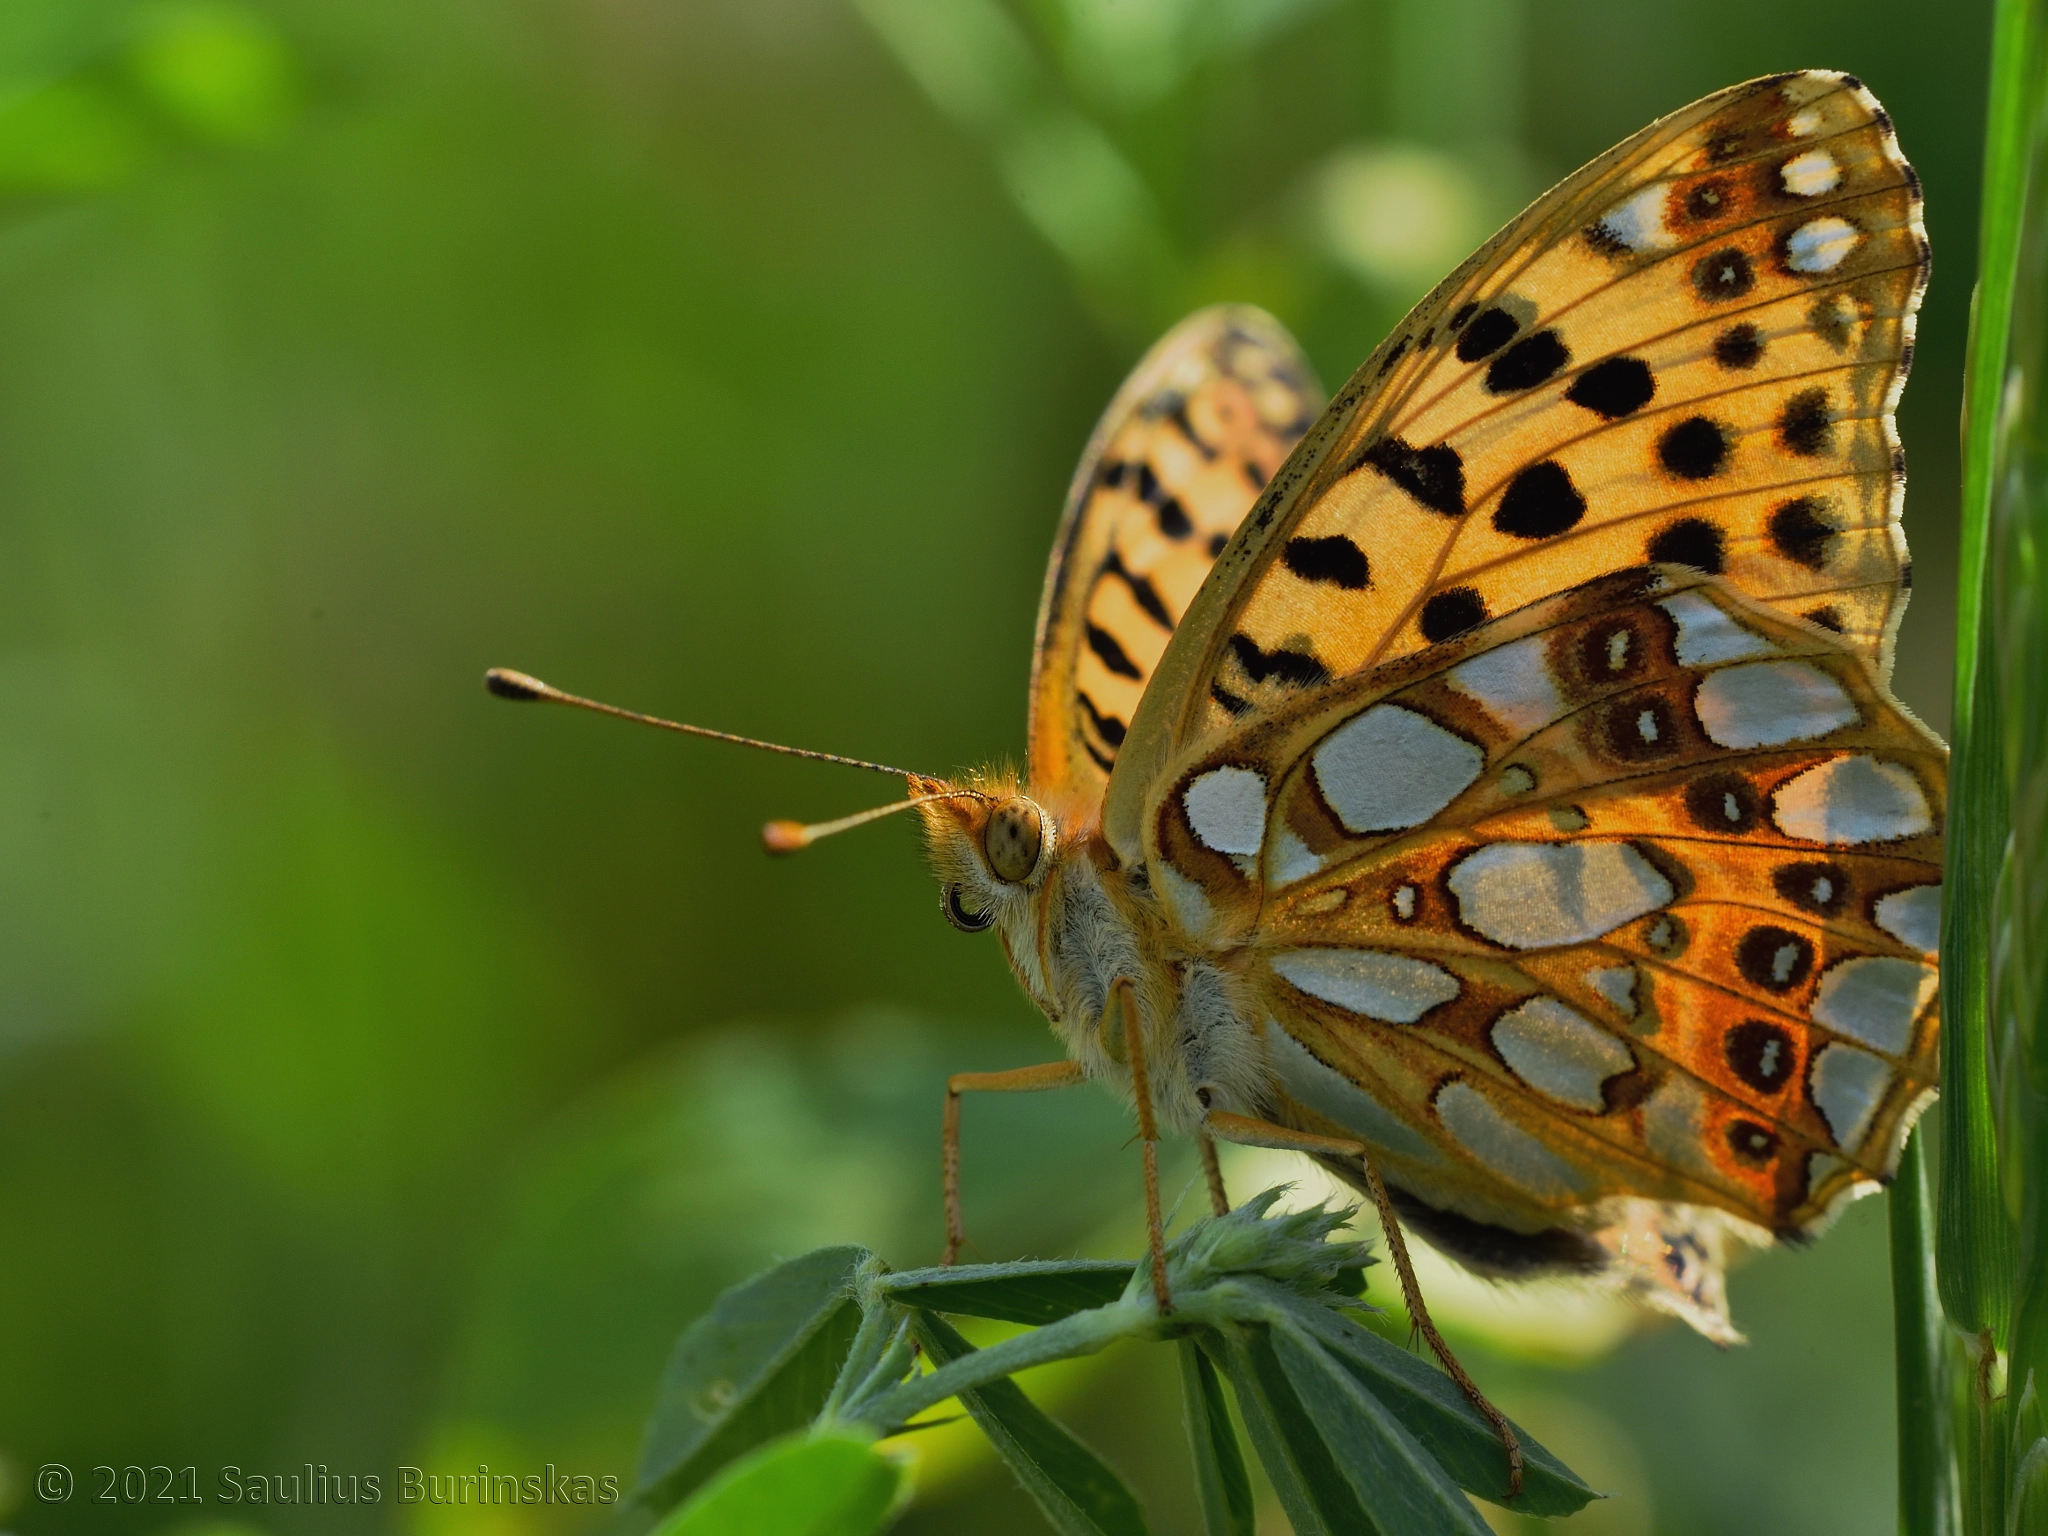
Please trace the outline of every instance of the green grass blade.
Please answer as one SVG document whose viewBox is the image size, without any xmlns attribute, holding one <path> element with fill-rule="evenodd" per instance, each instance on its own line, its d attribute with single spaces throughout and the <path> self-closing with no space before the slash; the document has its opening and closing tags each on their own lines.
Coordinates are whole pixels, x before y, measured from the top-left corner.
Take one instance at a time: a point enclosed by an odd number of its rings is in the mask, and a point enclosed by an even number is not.
<svg viewBox="0 0 2048 1536">
<path fill-rule="evenodd" d="M 1997 0 L 1977 283 L 1966 381 L 1956 680 L 1941 970 L 1943 1129 L 1937 1236 L 1938 1279 L 1941 1302 L 1952 1324 L 1968 1333 L 2003 1332 L 2009 1316 L 2014 1257 L 2011 1223 L 2001 1197 L 1989 1078 L 1987 999 L 1995 886 L 2009 828 L 1995 656 L 1989 648 L 1986 572 L 1991 545 L 1991 506 L 1999 470 L 2001 426 L 2026 201 L 2027 147 L 2038 55 L 2033 41 L 2039 25 L 2033 0 Z"/>
<path fill-rule="evenodd" d="M 2038 1384 L 2048 1380 L 2048 1213 L 2042 1184 L 2048 1169 L 2048 869 L 2048 653 L 2048 411 L 2043 405 L 2048 367 L 2048 96 L 2048 17 L 2038 2 L 2024 9 L 2025 34 L 2011 44 L 2022 52 L 2025 98 L 2016 111 L 2026 136 L 2017 149 L 2026 195 L 2021 217 L 1987 538 L 1987 653 L 1983 666 L 2000 684 L 2003 759 L 2011 832 L 1998 890 L 1990 994 L 1990 1076 L 2005 1201 L 2019 1237 L 2003 1434 L 1986 1438 L 1999 1452 L 1996 1491 L 2010 1498 L 2010 1529 L 2030 1530 L 2029 1502 L 2042 1499 L 2041 1461 L 2029 1461 L 2039 1424 L 2023 1425 L 2019 1403 L 2038 1404 Z"/>
</svg>

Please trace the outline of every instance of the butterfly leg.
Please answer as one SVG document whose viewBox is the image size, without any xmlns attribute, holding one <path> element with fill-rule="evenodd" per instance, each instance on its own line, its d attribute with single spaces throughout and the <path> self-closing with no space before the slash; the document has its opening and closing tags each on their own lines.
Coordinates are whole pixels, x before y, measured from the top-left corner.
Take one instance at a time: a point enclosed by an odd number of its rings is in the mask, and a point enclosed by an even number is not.
<svg viewBox="0 0 2048 1536">
<path fill-rule="evenodd" d="M 942 1137 L 942 1181 L 946 1229 L 943 1265 L 954 1265 L 966 1241 L 962 1215 L 959 1137 L 961 1095 L 966 1092 L 1032 1092 L 1076 1086 L 1085 1080 L 1085 1072 L 1078 1062 L 1068 1060 L 997 1072 L 955 1074 L 948 1078 Z"/>
<path fill-rule="evenodd" d="M 1506 1454 L 1509 1471 L 1508 1497 L 1519 1495 L 1522 1486 L 1523 1460 L 1518 1437 L 1505 1416 L 1484 1396 L 1436 1329 L 1421 1294 L 1400 1224 L 1384 1185 L 1363 1143 L 1298 1131 L 1253 1118 L 1212 1110 L 1205 1119 L 1212 1136 L 1242 1144 L 1355 1159 L 1362 1165 L 1410 1317 L 1444 1370 L 1493 1428 Z"/>
<path fill-rule="evenodd" d="M 1227 1215 L 1231 1208 L 1221 1169 L 1214 1137 L 1206 1132 L 1199 1132 L 1197 1139 L 1213 1214 L 1220 1216 Z"/>
<path fill-rule="evenodd" d="M 1157 1162 L 1158 1130 L 1149 1089 L 1149 1078 L 1134 985 L 1128 977 L 1119 977 L 1110 987 L 1100 1028 L 1103 1037 L 1109 1037 L 1112 1011 L 1120 1012 L 1123 1044 L 1139 1123 L 1143 1159 L 1145 1199 L 1154 1296 L 1161 1316 L 1173 1312 L 1168 1284 Z"/>
</svg>

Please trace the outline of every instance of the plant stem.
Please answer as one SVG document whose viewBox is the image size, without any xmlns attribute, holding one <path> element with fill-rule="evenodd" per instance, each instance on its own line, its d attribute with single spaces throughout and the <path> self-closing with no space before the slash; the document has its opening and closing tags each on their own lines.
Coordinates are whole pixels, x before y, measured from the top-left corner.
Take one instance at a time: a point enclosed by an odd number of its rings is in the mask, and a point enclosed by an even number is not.
<svg viewBox="0 0 2048 1536">
<path fill-rule="evenodd" d="M 866 1401 L 848 1415 L 888 1431 L 946 1399 L 1041 1364 L 1095 1353 L 1120 1339 L 1152 1333 L 1159 1320 L 1151 1306 L 1127 1299 L 1076 1314 L 966 1355 Z"/>
<path fill-rule="evenodd" d="M 1930 1204 L 1923 1133 L 1916 1131 L 1906 1148 L 1889 1195 L 1889 1207 L 1894 1309 L 1900 1536 L 1953 1536 L 1959 1528 L 1953 1430 L 1944 1376 L 1950 1340 L 1935 1295 Z"/>
</svg>

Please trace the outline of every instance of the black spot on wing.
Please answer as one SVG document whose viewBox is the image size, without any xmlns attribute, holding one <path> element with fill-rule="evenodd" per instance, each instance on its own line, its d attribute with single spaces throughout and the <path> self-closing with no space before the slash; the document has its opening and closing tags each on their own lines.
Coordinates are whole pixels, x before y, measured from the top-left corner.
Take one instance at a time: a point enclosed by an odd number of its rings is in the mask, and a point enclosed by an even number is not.
<svg viewBox="0 0 2048 1536">
<path fill-rule="evenodd" d="M 1748 134 L 1744 131 L 1739 130 L 1719 133 L 1709 138 L 1704 147 L 1705 156 L 1710 163 L 1720 164 L 1741 156 L 1747 147 Z"/>
<path fill-rule="evenodd" d="M 1086 692 L 1077 692 L 1076 698 L 1094 731 L 1113 749 L 1121 746 L 1127 736 L 1127 725 L 1119 716 L 1102 714 Z"/>
<path fill-rule="evenodd" d="M 1772 873 L 1773 886 L 1781 897 L 1803 910 L 1824 917 L 1833 917 L 1843 910 L 1851 895 L 1850 876 L 1845 868 L 1831 861 L 1810 861 L 1779 866 Z"/>
<path fill-rule="evenodd" d="M 1846 626 L 1840 611 L 1835 605 L 1824 604 L 1806 612 L 1802 617 L 1824 629 L 1837 634 L 1846 633 Z"/>
<path fill-rule="evenodd" d="M 1730 213 L 1735 187 L 1725 177 L 1710 177 L 1693 186 L 1686 194 L 1682 204 L 1683 220 L 1691 223 L 1707 222 L 1719 219 Z"/>
<path fill-rule="evenodd" d="M 1488 307 L 1477 314 L 1460 332 L 1455 352 L 1460 361 L 1471 363 L 1486 358 L 1507 344 L 1520 329 L 1520 323 L 1500 307 Z"/>
<path fill-rule="evenodd" d="M 1303 687 L 1328 682 L 1330 674 L 1321 662 L 1311 654 L 1282 647 L 1267 652 L 1248 636 L 1240 632 L 1232 635 L 1229 643 L 1230 651 L 1247 677 L 1256 685 L 1272 681 L 1293 686 Z"/>
<path fill-rule="evenodd" d="M 1219 683 L 1211 683 L 1210 696 L 1217 704 L 1234 717 L 1241 717 L 1250 711 L 1252 707 L 1249 701 L 1227 690 Z"/>
<path fill-rule="evenodd" d="M 1772 993 L 1788 992 L 1803 982 L 1811 970 L 1814 959 L 1814 946 L 1803 936 L 1773 925 L 1760 925 L 1749 930 L 1737 944 L 1735 958 L 1738 971 L 1755 986 Z"/>
<path fill-rule="evenodd" d="M 1762 808 L 1760 796 L 1752 784 L 1740 775 L 1731 773 L 1715 773 L 1701 776 L 1688 783 L 1684 798 L 1688 814 L 1696 826 L 1709 833 L 1742 834 L 1750 832 L 1760 823 Z"/>
<path fill-rule="evenodd" d="M 1634 412 L 1654 397 L 1656 387 L 1654 374 L 1639 358 L 1618 357 L 1606 360 L 1586 370 L 1565 394 L 1568 400 L 1608 420 L 1617 420 Z"/>
<path fill-rule="evenodd" d="M 1175 620 L 1149 579 L 1131 572 L 1123 563 L 1118 552 L 1112 549 L 1102 568 L 1103 575 L 1117 578 L 1123 582 L 1140 608 L 1161 627 L 1170 632 L 1175 628 Z"/>
<path fill-rule="evenodd" d="M 1320 537 L 1297 537 L 1289 540 L 1283 548 L 1282 559 L 1287 569 L 1302 580 L 1328 584 L 1349 590 L 1364 590 L 1370 583 L 1368 556 L 1350 538 L 1339 535 Z"/>
<path fill-rule="evenodd" d="M 1205 442 L 1196 430 L 1188 415 L 1185 397 L 1177 397 L 1175 404 L 1165 417 L 1201 454 L 1205 460 L 1213 461 L 1217 457 L 1218 449 Z"/>
<path fill-rule="evenodd" d="M 1545 329 L 1513 344 L 1489 365 L 1484 382 L 1488 393 L 1499 395 L 1531 389 L 1545 382 L 1569 364 L 1571 355 L 1554 329 Z"/>
<path fill-rule="evenodd" d="M 1648 543 L 1646 553 L 1650 562 L 1686 565 L 1709 575 L 1719 575 L 1725 570 L 1725 537 L 1719 526 L 1703 518 L 1683 518 L 1665 526 Z"/>
<path fill-rule="evenodd" d="M 1462 331 L 1478 311 L 1477 303 L 1468 302 L 1460 307 L 1450 319 L 1447 325 L 1447 331 L 1454 333 Z"/>
<path fill-rule="evenodd" d="M 1436 643 L 1451 639 L 1483 624 L 1488 616 L 1483 598 L 1473 587 L 1461 586 L 1436 593 L 1423 605 L 1419 618 L 1419 626 L 1426 641 Z"/>
<path fill-rule="evenodd" d="M 1737 1025 L 1724 1036 L 1724 1052 L 1731 1069 L 1740 1080 L 1761 1093 L 1774 1093 L 1792 1078 L 1796 1060 L 1794 1043 L 1788 1031 L 1774 1023 L 1752 1020 Z"/>
<path fill-rule="evenodd" d="M 1814 457 L 1830 452 L 1834 442 L 1834 419 L 1825 389 L 1817 387 L 1797 392 L 1786 400 L 1779 417 L 1778 431 L 1781 442 L 1789 452 L 1802 457 Z"/>
<path fill-rule="evenodd" d="M 1708 302 L 1721 302 L 1740 298 L 1748 294 L 1754 286 L 1754 270 L 1749 258 L 1740 250 L 1729 248 L 1710 253 L 1694 264 L 1691 275 L 1695 292 Z"/>
<path fill-rule="evenodd" d="M 1493 515 L 1493 524 L 1498 531 L 1523 539 L 1546 539 L 1569 530 L 1581 520 L 1588 504 L 1573 483 L 1566 468 L 1552 459 L 1520 471 L 1509 485 Z"/>
<path fill-rule="evenodd" d="M 1212 561 L 1219 558 L 1228 546 L 1229 536 L 1222 533 L 1215 533 L 1210 536 L 1207 547 L 1209 556 Z"/>
<path fill-rule="evenodd" d="M 1144 674 L 1115 638 L 1106 631 L 1089 623 L 1085 628 L 1085 637 L 1089 647 L 1111 673 L 1135 680 L 1142 680 Z"/>
<path fill-rule="evenodd" d="M 1742 323 L 1729 328 L 1716 337 L 1713 347 L 1713 355 L 1717 364 L 1726 370 L 1744 370 L 1754 367 L 1764 354 L 1759 329 L 1754 324 Z"/>
<path fill-rule="evenodd" d="M 1777 1156 L 1781 1148 L 1781 1138 L 1760 1122 L 1744 1118 L 1735 1118 L 1728 1123 L 1725 1135 L 1730 1150 L 1740 1162 L 1759 1168 L 1767 1167 Z"/>
<path fill-rule="evenodd" d="M 1154 508 L 1155 518 L 1162 534 L 1177 541 L 1188 537 L 1193 531 L 1193 524 L 1181 504 L 1161 485 L 1150 465 L 1142 463 L 1137 466 L 1136 491 L 1139 498 Z"/>
<path fill-rule="evenodd" d="M 1816 497 L 1801 497 L 1782 504 L 1772 512 L 1767 525 L 1772 544 L 1779 554 L 1810 570 L 1821 571 L 1827 563 L 1829 541 L 1840 531 L 1826 516 L 1826 504 Z"/>
<path fill-rule="evenodd" d="M 1658 459 L 1667 472 L 1685 480 L 1704 480 L 1717 474 L 1725 464 L 1730 446 L 1725 430 L 1708 418 L 1697 416 L 1682 421 L 1666 431 L 1658 443 Z"/>
<path fill-rule="evenodd" d="M 1368 446 L 1353 463 L 1351 470 L 1368 465 L 1386 476 L 1423 506 L 1446 516 L 1462 516 L 1466 510 L 1463 464 L 1460 454 L 1446 443 L 1416 450 L 1397 437 L 1388 437 Z"/>
<path fill-rule="evenodd" d="M 1599 716 L 1598 725 L 1605 748 L 1610 755 L 1626 762 L 1653 762 L 1668 758 L 1685 745 L 1668 700 L 1661 696 L 1623 697 L 1606 706 Z"/>
</svg>

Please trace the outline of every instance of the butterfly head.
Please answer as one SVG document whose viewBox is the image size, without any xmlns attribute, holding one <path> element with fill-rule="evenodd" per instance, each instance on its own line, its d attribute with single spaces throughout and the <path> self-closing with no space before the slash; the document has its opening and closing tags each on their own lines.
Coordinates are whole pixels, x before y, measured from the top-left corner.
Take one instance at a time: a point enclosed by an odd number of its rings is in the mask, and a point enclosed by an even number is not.
<svg viewBox="0 0 2048 1536">
<path fill-rule="evenodd" d="M 918 775 L 909 776 L 909 788 L 925 824 L 928 852 L 943 889 L 942 909 L 949 922 L 966 932 L 985 931 L 1008 912 L 1028 903 L 1050 867 L 1057 838 L 1056 822 L 1036 802 L 1019 792 L 1014 773 L 998 772 L 976 775 L 964 786 Z"/>
</svg>

